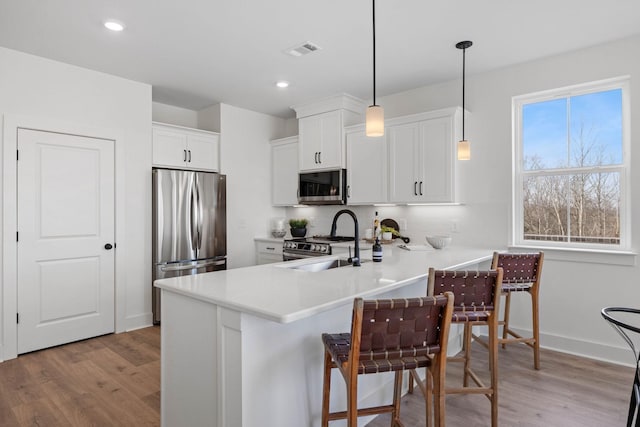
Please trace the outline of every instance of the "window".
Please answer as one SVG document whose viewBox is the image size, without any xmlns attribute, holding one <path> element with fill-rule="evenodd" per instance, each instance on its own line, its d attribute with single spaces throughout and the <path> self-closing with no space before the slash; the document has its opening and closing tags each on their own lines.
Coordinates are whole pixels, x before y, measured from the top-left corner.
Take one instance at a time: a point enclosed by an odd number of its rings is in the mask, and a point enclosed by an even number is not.
<svg viewBox="0 0 640 427">
<path fill-rule="evenodd" d="M 515 97 L 513 101 L 514 119 L 514 194 L 513 244 L 518 245 L 555 246 L 576 248 L 627 249 L 629 244 L 628 161 L 629 132 L 628 119 L 628 79 L 620 78 L 611 80 Z"/>
</svg>

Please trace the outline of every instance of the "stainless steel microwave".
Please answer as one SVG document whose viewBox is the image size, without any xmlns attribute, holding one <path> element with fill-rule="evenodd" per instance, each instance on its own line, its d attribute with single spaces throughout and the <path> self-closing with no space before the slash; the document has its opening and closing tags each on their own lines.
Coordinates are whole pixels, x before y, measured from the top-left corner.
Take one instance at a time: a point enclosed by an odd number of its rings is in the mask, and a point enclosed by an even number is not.
<svg viewBox="0 0 640 427">
<path fill-rule="evenodd" d="M 331 170 L 314 172 L 303 172 L 299 173 L 298 198 L 299 203 L 309 205 L 339 205 L 346 204 L 346 194 L 347 190 L 346 179 L 346 169 Z"/>
</svg>

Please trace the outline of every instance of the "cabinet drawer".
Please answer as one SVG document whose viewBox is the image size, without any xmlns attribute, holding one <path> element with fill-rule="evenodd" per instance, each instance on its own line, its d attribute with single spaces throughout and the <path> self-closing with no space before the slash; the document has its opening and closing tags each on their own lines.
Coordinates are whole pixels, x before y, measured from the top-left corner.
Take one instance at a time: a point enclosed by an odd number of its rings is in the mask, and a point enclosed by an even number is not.
<svg viewBox="0 0 640 427">
<path fill-rule="evenodd" d="M 256 242 L 256 248 L 258 253 L 265 253 L 282 255 L 282 249 L 283 245 L 282 242 Z"/>
</svg>

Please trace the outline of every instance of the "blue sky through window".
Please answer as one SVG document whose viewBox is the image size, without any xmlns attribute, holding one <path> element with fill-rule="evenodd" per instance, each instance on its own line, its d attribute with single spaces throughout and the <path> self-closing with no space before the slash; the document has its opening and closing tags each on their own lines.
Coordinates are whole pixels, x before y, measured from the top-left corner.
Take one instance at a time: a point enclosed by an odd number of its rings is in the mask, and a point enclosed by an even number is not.
<svg viewBox="0 0 640 427">
<path fill-rule="evenodd" d="M 622 160 L 622 89 L 612 90 L 556 99 L 523 105 L 522 112 L 523 152 L 526 170 L 537 169 L 575 167 L 580 165 L 578 159 L 582 159 L 582 165 L 610 164 L 620 164 Z M 535 157 L 537 164 L 530 163 Z"/>
</svg>

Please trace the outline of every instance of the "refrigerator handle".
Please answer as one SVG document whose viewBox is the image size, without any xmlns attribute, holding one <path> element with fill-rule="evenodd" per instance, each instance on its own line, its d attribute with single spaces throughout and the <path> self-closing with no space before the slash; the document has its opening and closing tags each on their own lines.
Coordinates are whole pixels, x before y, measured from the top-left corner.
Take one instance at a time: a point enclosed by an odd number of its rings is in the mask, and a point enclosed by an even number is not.
<svg viewBox="0 0 640 427">
<path fill-rule="evenodd" d="M 191 222 L 190 227 L 191 240 L 191 244 L 193 251 L 197 250 L 197 223 L 198 225 L 197 210 L 196 208 L 197 204 L 195 190 L 195 177 L 194 182 L 191 187 L 190 192 L 190 218 Z M 197 252 L 196 255 L 197 258 Z"/>
<path fill-rule="evenodd" d="M 197 217 L 198 221 L 196 225 L 197 227 L 197 250 L 199 251 L 201 248 L 203 230 L 202 232 L 203 225 L 202 223 L 204 215 L 202 211 L 202 203 L 200 195 L 200 184 L 196 174 L 195 187 L 196 191 L 196 195 Z"/>
</svg>

